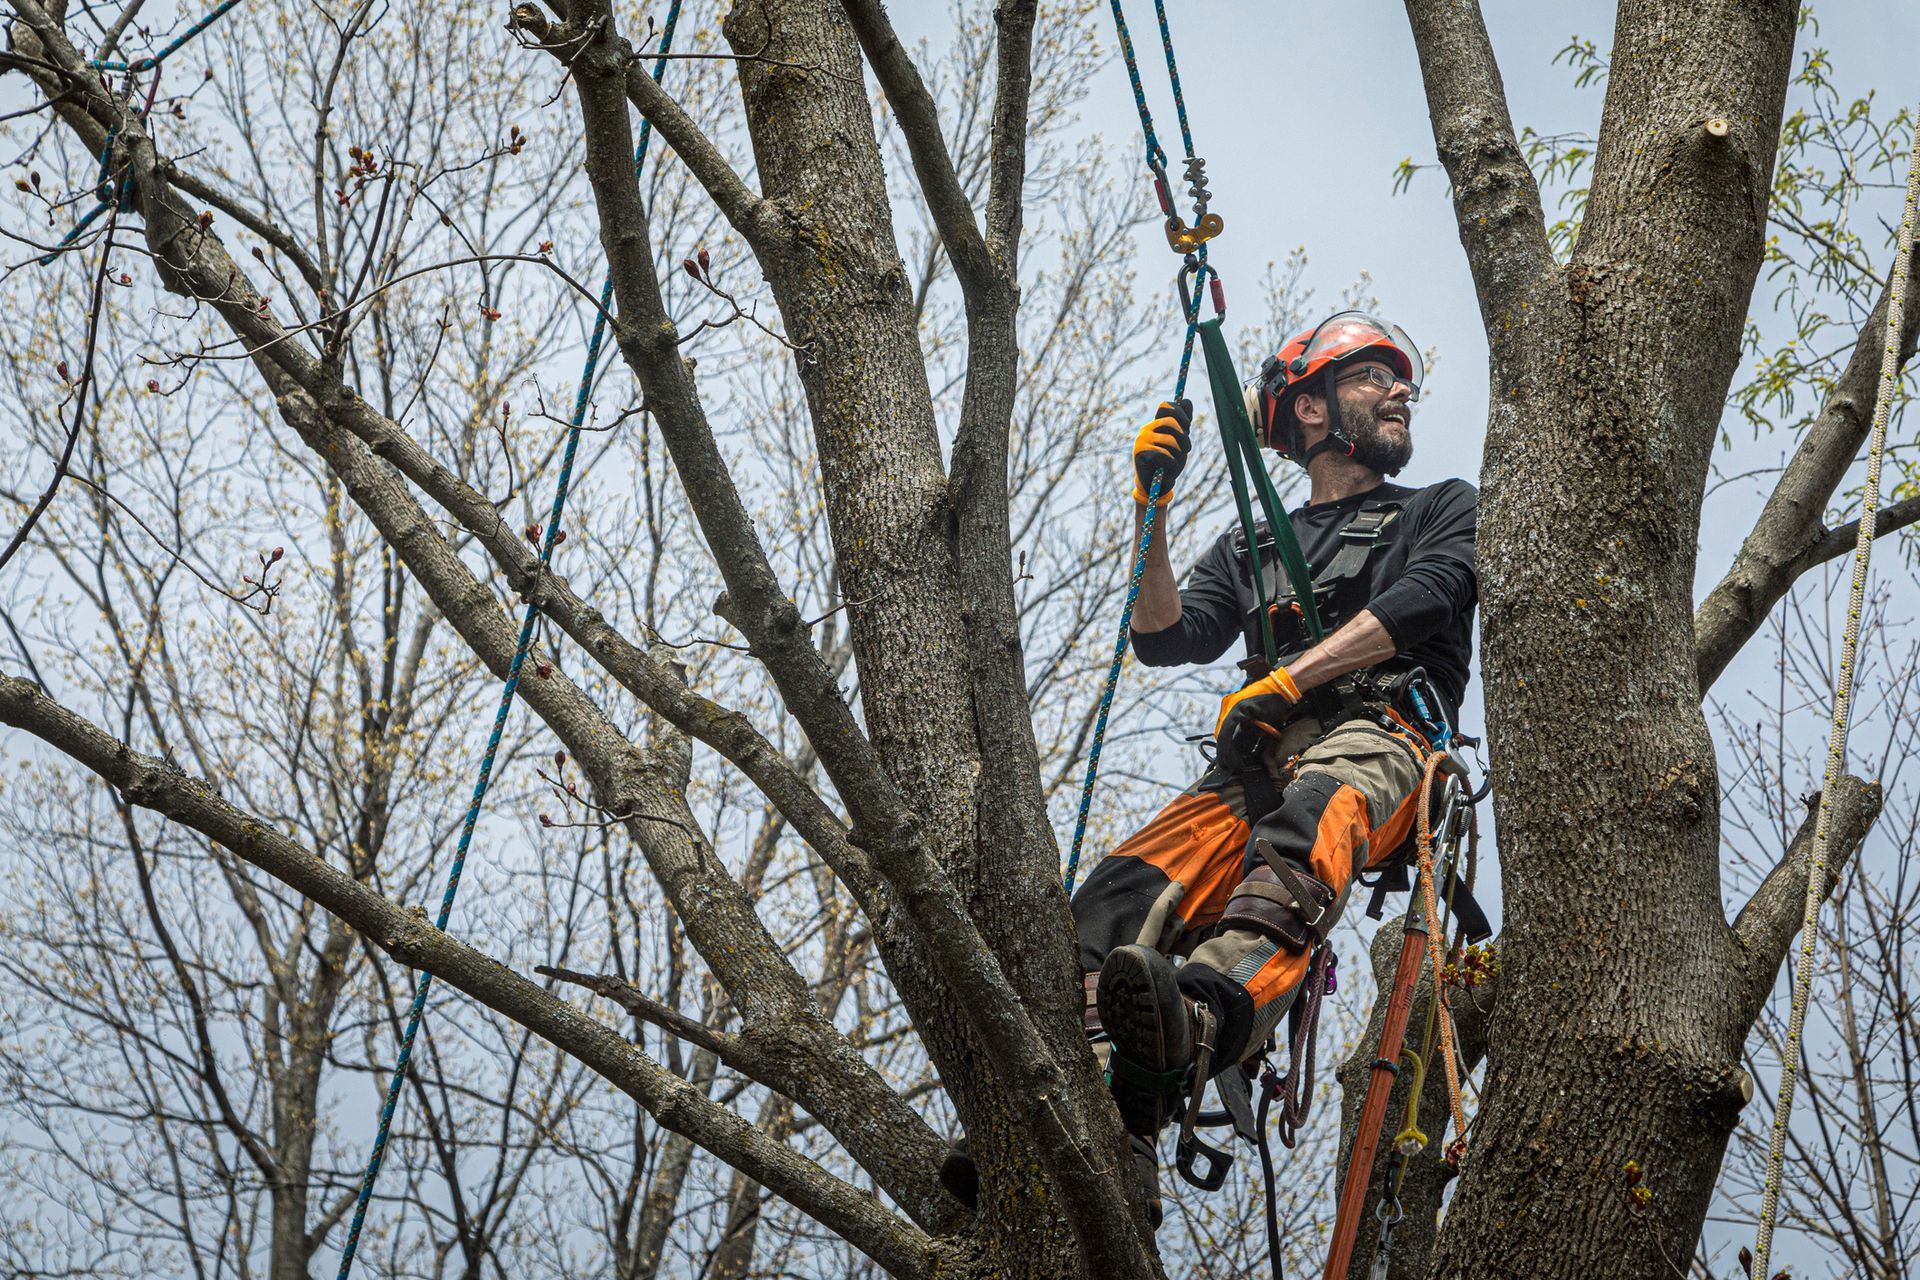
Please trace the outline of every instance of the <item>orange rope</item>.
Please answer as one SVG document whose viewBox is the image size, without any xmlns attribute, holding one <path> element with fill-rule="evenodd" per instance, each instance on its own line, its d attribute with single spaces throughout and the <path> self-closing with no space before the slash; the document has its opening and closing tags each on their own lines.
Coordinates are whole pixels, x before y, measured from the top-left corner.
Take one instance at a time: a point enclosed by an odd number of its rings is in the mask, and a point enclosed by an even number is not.
<svg viewBox="0 0 1920 1280">
<path fill-rule="evenodd" d="M 1439 1012 L 1441 1045 L 1450 1105 L 1457 1141 L 1463 1140 L 1466 1128 L 1459 1069 L 1455 1054 L 1455 1036 L 1450 1010 L 1445 997 L 1443 940 L 1437 908 L 1431 822 L 1431 802 L 1434 780 L 1446 758 L 1443 752 L 1435 751 L 1427 758 L 1422 780 L 1418 815 L 1417 846 L 1420 880 L 1428 923 L 1428 951 L 1434 974 L 1434 996 Z"/>
</svg>

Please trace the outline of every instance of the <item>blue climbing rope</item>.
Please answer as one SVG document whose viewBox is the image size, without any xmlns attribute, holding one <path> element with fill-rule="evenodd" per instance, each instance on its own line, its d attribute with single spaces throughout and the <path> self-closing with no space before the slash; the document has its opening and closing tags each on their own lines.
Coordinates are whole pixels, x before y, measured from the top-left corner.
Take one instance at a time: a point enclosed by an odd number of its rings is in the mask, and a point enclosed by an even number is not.
<svg viewBox="0 0 1920 1280">
<path fill-rule="evenodd" d="M 223 0 L 220 4 L 175 38 L 158 53 L 131 61 L 89 60 L 88 67 L 104 71 L 139 72 L 155 69 L 187 43 L 202 33 L 223 15 L 238 5 L 241 0 Z"/>
<path fill-rule="evenodd" d="M 1099 704 L 1069 857 L 1062 880 L 1070 896 L 1076 879 L 1111 708 L 1130 639 L 1131 620 L 1138 597 L 1151 544 L 1163 480 L 1162 473 L 1156 472 L 1149 487 L 1140 536 L 1130 574 L 1113 655 Z M 1165 174 L 1167 155 L 1157 139 L 1121 0 L 1109 0 L 1116 31 L 1141 124 L 1147 167 L 1153 172 L 1163 211 L 1171 213 L 1171 197 Z M 1211 280 L 1217 290 L 1219 276 L 1207 263 L 1207 245 L 1202 241 L 1188 260 L 1194 278 L 1191 296 L 1184 299 L 1185 336 L 1173 397 L 1175 404 L 1184 399 L 1198 328 L 1203 286 Z M 1164 0 L 1154 0 L 1182 141 L 1189 158 L 1195 153 Z"/>
<path fill-rule="evenodd" d="M 130 204 L 130 186 L 124 175 L 116 181 L 111 168 L 112 153 L 118 130 L 117 123 L 107 131 L 99 157 L 99 166 L 94 189 L 97 202 L 62 238 L 51 251 L 37 260 L 40 266 L 48 265 L 61 255 L 93 222 L 115 205 L 126 211 Z M 149 89 L 146 109 L 134 109 L 136 117 L 144 119 L 150 110 L 158 87 L 158 74 Z M 122 86 L 121 95 L 130 105 L 133 85 L 132 74 L 128 73 Z"/>
<path fill-rule="evenodd" d="M 148 110 L 136 111 L 137 118 L 146 119 L 158 86 L 158 72 L 165 60 L 207 29 L 222 16 L 239 4 L 242 0 L 223 0 L 217 6 L 194 23 L 155 54 L 128 61 L 92 59 L 86 65 L 96 71 L 125 73 L 127 77 L 126 93 L 130 96 L 133 75 L 153 70 L 155 78 L 148 95 Z M 100 159 L 100 176 L 96 183 L 98 203 L 76 222 L 49 253 L 38 259 L 38 265 L 47 266 L 63 253 L 111 204 L 118 203 L 123 210 L 129 208 L 130 186 L 124 179 L 116 184 L 109 183 L 111 154 L 118 126 L 108 132 Z"/>
<path fill-rule="evenodd" d="M 528 602 L 469 806 L 465 816 L 434 927 L 446 930 L 503 733 L 538 617 L 538 604 Z M 376 1181 L 384 1159 L 389 1132 L 433 980 L 432 973 L 420 973 L 395 1065 L 383 1102 L 373 1143 L 336 1279 L 348 1280 Z M 581 377 L 539 557 L 542 569 L 547 567 L 556 544 L 580 437 L 613 301 L 613 277 L 610 269 L 605 279 Z M 663 73 L 681 8 L 681 0 L 671 0 L 652 74 L 657 82 Z M 636 174 L 643 165 L 651 139 L 651 123 L 643 118 L 634 156 Z"/>
<path fill-rule="evenodd" d="M 1163 0 L 1155 0 L 1155 9 L 1164 52 L 1168 67 L 1171 89 L 1176 108 L 1176 113 L 1186 154 L 1191 157 L 1195 152 L 1180 78 L 1172 42 L 1171 32 Z M 1114 0 L 1117 12 L 1119 0 Z"/>
<path fill-rule="evenodd" d="M 1145 95 L 1121 0 L 1109 0 L 1118 40 L 1129 77 L 1137 111 L 1142 127 L 1146 160 L 1150 168 L 1165 166 L 1166 154 L 1159 144 Z M 1162 31 L 1167 30 L 1162 13 Z M 1181 120 L 1184 129 L 1185 117 L 1182 109 Z"/>
</svg>

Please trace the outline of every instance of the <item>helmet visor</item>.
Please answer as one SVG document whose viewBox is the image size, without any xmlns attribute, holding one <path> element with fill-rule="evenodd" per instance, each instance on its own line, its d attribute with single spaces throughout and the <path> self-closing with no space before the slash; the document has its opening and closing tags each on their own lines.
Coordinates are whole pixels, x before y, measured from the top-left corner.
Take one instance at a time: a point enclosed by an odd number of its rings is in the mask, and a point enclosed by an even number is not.
<svg viewBox="0 0 1920 1280">
<path fill-rule="evenodd" d="M 1305 348 L 1293 362 L 1297 368 L 1314 368 L 1329 363 L 1341 363 L 1358 358 L 1376 358 L 1393 367 L 1395 372 L 1411 386 L 1410 400 L 1418 400 L 1424 376 L 1424 364 L 1418 349 L 1401 327 L 1388 324 L 1361 311 L 1346 311 L 1330 317 L 1313 332 Z"/>
</svg>

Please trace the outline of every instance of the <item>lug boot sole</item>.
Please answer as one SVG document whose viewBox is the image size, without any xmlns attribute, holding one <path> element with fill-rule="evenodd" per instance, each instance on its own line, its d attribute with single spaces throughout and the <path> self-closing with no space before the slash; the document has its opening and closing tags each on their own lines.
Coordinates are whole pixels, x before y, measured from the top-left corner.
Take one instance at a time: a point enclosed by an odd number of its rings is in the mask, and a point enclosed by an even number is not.
<svg viewBox="0 0 1920 1280">
<path fill-rule="evenodd" d="M 1135 944 L 1118 948 L 1107 956 L 1099 977 L 1098 1004 L 1101 1021 L 1117 1053 L 1148 1072 L 1164 1072 L 1185 1068 L 1192 1059 L 1193 1046 L 1190 1022 L 1172 964 L 1157 951 Z"/>
</svg>

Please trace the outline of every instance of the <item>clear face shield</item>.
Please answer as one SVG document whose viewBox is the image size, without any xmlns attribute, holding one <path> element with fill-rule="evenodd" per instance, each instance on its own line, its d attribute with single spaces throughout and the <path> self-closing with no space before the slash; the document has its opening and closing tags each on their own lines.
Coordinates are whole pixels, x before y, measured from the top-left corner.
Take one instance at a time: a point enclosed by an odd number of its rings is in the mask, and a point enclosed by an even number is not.
<svg viewBox="0 0 1920 1280">
<path fill-rule="evenodd" d="M 1362 355 L 1380 359 L 1391 366 L 1412 387 L 1407 400 L 1418 401 L 1424 376 L 1424 363 L 1417 347 L 1400 326 L 1388 324 L 1364 312 L 1348 311 L 1331 316 L 1312 332 L 1304 349 L 1286 362 L 1285 371 L 1294 378 L 1327 363 Z"/>
</svg>

